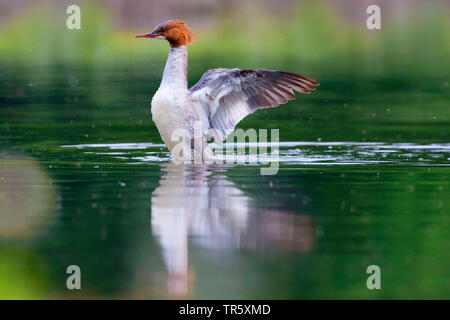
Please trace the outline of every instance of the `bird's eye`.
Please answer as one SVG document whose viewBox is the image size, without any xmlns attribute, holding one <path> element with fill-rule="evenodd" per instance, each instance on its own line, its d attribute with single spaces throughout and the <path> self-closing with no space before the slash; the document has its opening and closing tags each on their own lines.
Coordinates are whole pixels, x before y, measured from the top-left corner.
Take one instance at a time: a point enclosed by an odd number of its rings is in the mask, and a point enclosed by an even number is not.
<svg viewBox="0 0 450 320">
<path fill-rule="evenodd" d="M 161 28 L 160 31 L 162 33 L 166 32 L 166 29 L 165 28 Z"/>
</svg>

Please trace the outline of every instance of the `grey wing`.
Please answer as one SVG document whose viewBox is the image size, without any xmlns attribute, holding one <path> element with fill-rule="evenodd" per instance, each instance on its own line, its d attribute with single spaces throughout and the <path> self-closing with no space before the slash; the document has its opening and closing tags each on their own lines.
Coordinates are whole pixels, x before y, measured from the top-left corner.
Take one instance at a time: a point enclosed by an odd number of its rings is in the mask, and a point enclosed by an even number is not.
<svg viewBox="0 0 450 320">
<path fill-rule="evenodd" d="M 217 143 L 221 143 L 234 129 L 239 122 L 248 115 L 261 108 L 269 108 L 278 106 L 296 98 L 293 90 L 303 93 L 310 93 L 319 84 L 316 80 L 297 74 L 273 70 L 261 69 L 257 70 L 225 69 L 209 69 L 196 84 L 189 90 L 192 101 L 203 123 L 203 127 Z"/>
</svg>

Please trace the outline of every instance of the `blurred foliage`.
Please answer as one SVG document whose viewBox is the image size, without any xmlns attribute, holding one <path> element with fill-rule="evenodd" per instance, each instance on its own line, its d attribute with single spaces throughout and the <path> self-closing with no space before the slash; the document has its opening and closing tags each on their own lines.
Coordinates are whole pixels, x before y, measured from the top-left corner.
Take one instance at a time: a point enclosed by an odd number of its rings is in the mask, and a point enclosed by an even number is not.
<svg viewBox="0 0 450 320">
<path fill-rule="evenodd" d="M 262 65 L 281 67 L 297 62 L 304 68 L 314 69 L 322 74 L 337 73 L 352 74 L 358 77 L 371 76 L 428 76 L 445 75 L 450 66 L 448 56 L 450 52 L 450 21 L 448 17 L 448 9 L 439 5 L 422 7 L 409 13 L 401 22 L 383 20 L 382 30 L 374 31 L 367 30 L 364 23 L 360 25 L 347 21 L 322 1 L 307 1 L 282 20 L 263 13 L 245 20 L 245 12 L 236 11 L 220 16 L 216 28 L 205 30 L 198 30 L 200 39 L 191 46 L 192 60 L 207 67 L 215 67 L 207 62 L 211 56 L 225 65 L 258 67 Z M 112 17 L 107 15 L 101 2 L 86 1 L 82 5 L 82 30 L 68 30 L 65 26 L 66 13 L 47 5 L 31 6 L 24 15 L 14 18 L 0 30 L 0 55 L 3 62 L 32 65 L 79 64 L 94 66 L 104 64 L 134 64 L 164 60 L 167 49 L 166 43 L 133 38 L 136 33 L 150 30 L 155 26 L 148 26 L 148 30 L 131 31 L 113 30 L 111 21 Z"/>
<path fill-rule="evenodd" d="M 10 246 L 7 248 L 0 246 L 0 299 L 38 299 L 51 298 L 50 287 L 47 277 L 48 267 L 39 255 L 28 249 L 21 249 Z"/>
</svg>

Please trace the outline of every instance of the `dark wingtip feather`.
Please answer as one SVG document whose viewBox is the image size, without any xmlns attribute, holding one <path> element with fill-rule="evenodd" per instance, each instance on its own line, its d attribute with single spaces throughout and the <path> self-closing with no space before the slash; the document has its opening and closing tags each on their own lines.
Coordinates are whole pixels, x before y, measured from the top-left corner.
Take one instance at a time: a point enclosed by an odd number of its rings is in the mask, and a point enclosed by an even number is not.
<svg viewBox="0 0 450 320">
<path fill-rule="evenodd" d="M 294 90 L 305 94 L 309 94 L 312 91 L 316 90 L 315 86 L 319 86 L 319 82 L 311 78 L 293 73 L 287 72 L 281 72 L 281 81 Z"/>
<path fill-rule="evenodd" d="M 319 82 L 312 78 L 305 76 L 289 72 L 281 72 L 288 77 L 292 78 L 296 80 L 301 80 L 313 86 L 319 86 L 320 84 Z"/>
</svg>

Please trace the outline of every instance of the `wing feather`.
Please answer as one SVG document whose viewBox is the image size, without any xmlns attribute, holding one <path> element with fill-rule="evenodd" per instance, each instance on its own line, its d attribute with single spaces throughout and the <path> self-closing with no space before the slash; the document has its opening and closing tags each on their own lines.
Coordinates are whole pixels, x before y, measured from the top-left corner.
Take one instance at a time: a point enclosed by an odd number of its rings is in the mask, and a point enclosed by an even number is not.
<svg viewBox="0 0 450 320">
<path fill-rule="evenodd" d="M 221 68 L 208 70 L 202 77 L 189 91 L 193 103 L 203 123 L 204 130 L 211 130 L 207 132 L 213 137 L 215 141 L 221 143 L 241 120 L 258 109 L 275 107 L 296 98 L 294 90 L 306 94 L 316 89 L 319 84 L 316 80 L 308 77 L 288 72 L 261 69 L 257 70 L 226 69 Z"/>
</svg>

